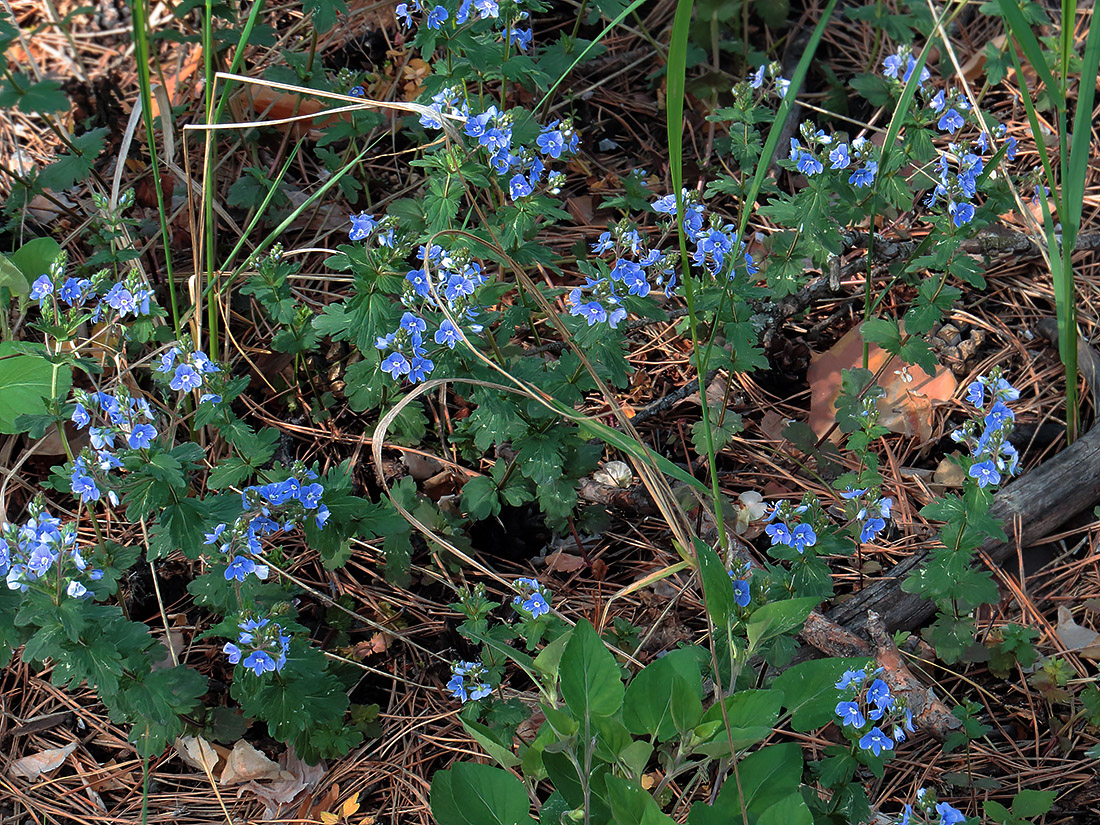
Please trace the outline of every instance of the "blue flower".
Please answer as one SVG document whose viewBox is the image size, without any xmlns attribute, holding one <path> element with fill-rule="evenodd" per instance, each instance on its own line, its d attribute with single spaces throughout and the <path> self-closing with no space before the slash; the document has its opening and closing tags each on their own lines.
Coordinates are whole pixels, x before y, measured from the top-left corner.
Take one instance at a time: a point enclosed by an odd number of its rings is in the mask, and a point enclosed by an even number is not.
<svg viewBox="0 0 1100 825">
<path fill-rule="evenodd" d="M 990 484 L 998 485 L 1001 480 L 1001 476 L 992 460 L 987 460 L 972 465 L 969 471 L 968 475 L 976 480 L 980 488 L 983 488 Z"/>
<path fill-rule="evenodd" d="M 499 128 L 493 127 L 486 131 L 486 133 L 479 139 L 479 143 L 487 148 L 494 153 L 507 150 L 511 141 L 511 136 L 510 129 L 506 131 Z"/>
<path fill-rule="evenodd" d="M 984 384 L 979 380 L 968 385 L 967 389 L 966 400 L 979 409 L 984 408 Z"/>
<path fill-rule="evenodd" d="M 447 20 L 449 15 L 447 9 L 440 5 L 436 5 L 429 14 L 426 19 L 426 23 L 429 29 L 440 29 L 443 22 Z"/>
<path fill-rule="evenodd" d="M 352 225 L 349 235 L 349 239 L 353 241 L 358 241 L 366 239 L 374 230 L 378 224 L 372 215 L 361 213 L 362 214 L 349 216 Z"/>
<path fill-rule="evenodd" d="M 532 193 L 533 189 L 531 185 L 523 175 L 517 174 L 510 179 L 509 184 L 509 193 L 512 200 L 517 200 L 526 197 Z"/>
<path fill-rule="evenodd" d="M 892 54 L 885 58 L 883 66 L 883 74 L 887 77 L 897 78 L 902 69 L 902 57 L 897 54 Z"/>
<path fill-rule="evenodd" d="M 847 144 L 841 143 L 836 146 L 830 151 L 828 156 L 831 163 L 830 168 L 835 170 L 845 168 L 849 166 L 850 162 L 849 148 Z"/>
<path fill-rule="evenodd" d="M 227 527 L 226 523 L 221 523 L 214 528 L 213 532 L 204 534 L 204 545 L 214 545 L 225 531 Z"/>
<path fill-rule="evenodd" d="M 228 565 L 224 573 L 225 581 L 235 580 L 243 583 L 249 574 L 255 572 L 256 566 L 252 560 L 240 555 L 236 555 Z"/>
<path fill-rule="evenodd" d="M 94 449 L 99 450 L 114 447 L 114 437 L 112 432 L 105 428 L 90 427 L 89 432 L 90 443 Z"/>
<path fill-rule="evenodd" d="M 411 360 L 408 373 L 408 381 L 415 383 L 420 382 L 426 378 L 434 368 L 434 362 L 425 356 L 419 355 L 415 355 Z"/>
<path fill-rule="evenodd" d="M 948 206 L 949 212 L 953 217 L 953 222 L 954 226 L 959 227 L 969 223 L 974 218 L 975 212 L 975 207 L 971 204 L 966 202 L 956 203 L 952 200 Z"/>
<path fill-rule="evenodd" d="M 476 285 L 473 280 L 464 274 L 455 273 L 450 275 L 444 287 L 444 297 L 449 301 L 453 302 L 458 298 L 472 295 L 476 289 Z"/>
<path fill-rule="evenodd" d="M 607 320 L 607 313 L 603 306 L 597 301 L 590 301 L 586 303 L 574 306 L 570 314 L 578 315 L 586 319 L 590 327 L 597 323 L 602 322 Z"/>
<path fill-rule="evenodd" d="M 888 685 L 881 679 L 875 679 L 867 691 L 866 696 L 867 701 L 884 710 L 888 709 L 893 706 L 894 700 L 892 696 Z"/>
<path fill-rule="evenodd" d="M 796 164 L 798 170 L 809 177 L 820 173 L 824 170 L 824 166 L 814 155 L 807 151 L 802 151 L 799 156 Z"/>
<path fill-rule="evenodd" d="M 81 403 L 77 403 L 71 416 L 72 423 L 79 429 L 82 429 L 90 423 L 90 416 L 87 410 Z"/>
<path fill-rule="evenodd" d="M 496 0 L 473 0 L 473 8 L 478 11 L 481 19 L 495 18 L 499 17 L 499 6 Z"/>
<path fill-rule="evenodd" d="M 1017 153 L 1017 145 L 1018 143 L 1016 138 L 1010 136 L 1006 138 L 1007 151 L 1006 149 L 1005 159 L 1009 161 L 1015 160 Z"/>
<path fill-rule="evenodd" d="M 93 479 L 78 467 L 73 473 L 70 480 L 70 484 L 73 494 L 79 496 L 82 501 L 98 500 L 101 494 Z"/>
<path fill-rule="evenodd" d="M 552 129 L 550 130 L 545 130 L 537 138 L 536 143 L 543 153 L 548 155 L 556 159 L 560 157 L 565 148 L 565 140 L 560 130 Z"/>
<path fill-rule="evenodd" d="M 859 740 L 859 747 L 865 750 L 871 750 L 875 756 L 879 756 L 882 750 L 892 750 L 894 746 L 894 742 L 881 729 L 876 726 Z"/>
<path fill-rule="evenodd" d="M 766 68 L 766 64 L 762 64 L 751 77 L 749 82 L 752 89 L 760 89 L 763 83 Z"/>
<path fill-rule="evenodd" d="M 942 802 L 936 804 L 936 812 L 941 816 L 938 825 L 956 825 L 963 822 L 967 819 L 964 814 L 946 802 Z"/>
<path fill-rule="evenodd" d="M 242 653 L 239 647 L 235 644 L 231 642 L 227 642 L 223 647 L 223 651 L 227 656 L 230 663 L 235 665 L 240 662 Z"/>
<path fill-rule="evenodd" d="M 403 354 L 396 352 L 392 352 L 381 364 L 381 369 L 390 375 L 396 381 L 398 376 L 408 374 L 410 370 L 411 366 L 407 358 Z"/>
<path fill-rule="evenodd" d="M 751 600 L 751 594 L 749 581 L 735 578 L 732 570 L 729 574 L 731 578 L 734 594 L 734 600 L 737 605 L 741 607 L 747 607 Z"/>
<path fill-rule="evenodd" d="M 817 540 L 816 535 L 811 525 L 803 523 L 794 528 L 791 534 L 791 539 L 790 546 L 801 554 L 804 552 L 805 548 L 815 545 Z"/>
<path fill-rule="evenodd" d="M 434 339 L 437 344 L 446 345 L 448 348 L 453 350 L 457 342 L 461 340 L 461 334 L 457 327 L 449 320 L 444 320 L 434 335 Z"/>
<path fill-rule="evenodd" d="M 657 199 L 651 204 L 652 208 L 659 213 L 674 215 L 676 214 L 676 203 L 675 194 L 670 194 Z"/>
<path fill-rule="evenodd" d="M 952 134 L 965 125 L 965 121 L 955 108 L 949 108 L 941 117 L 936 126 L 940 131 Z"/>
<path fill-rule="evenodd" d="M 866 724 L 866 720 L 859 708 L 859 704 L 854 701 L 841 702 L 836 705 L 835 712 L 842 722 L 842 727 L 850 725 L 857 728 L 861 728 Z"/>
<path fill-rule="evenodd" d="M 251 653 L 241 663 L 244 667 L 253 671 L 256 676 L 260 676 L 266 672 L 274 672 L 277 668 L 275 659 L 265 651 L 256 650 Z"/>
<path fill-rule="evenodd" d="M 38 300 L 41 307 L 45 302 L 45 298 L 53 293 L 54 289 L 54 285 L 52 280 L 49 275 L 43 274 L 33 282 L 30 297 L 33 300 Z"/>
<path fill-rule="evenodd" d="M 199 389 L 202 385 L 202 378 L 194 368 L 187 364 L 181 364 L 176 367 L 173 377 L 170 382 L 171 389 L 178 391 L 188 391 Z"/>
<path fill-rule="evenodd" d="M 861 687 L 866 677 L 865 671 L 861 670 L 846 670 L 839 681 L 834 685 L 839 690 L 844 690 L 849 688 L 852 684 L 856 684 L 857 688 Z"/>
<path fill-rule="evenodd" d="M 157 431 L 152 425 L 146 424 L 139 424 L 133 428 L 127 439 L 128 446 L 132 449 L 147 449 L 151 444 L 157 435 Z"/>
<path fill-rule="evenodd" d="M 849 177 L 848 182 L 858 187 L 870 186 L 873 182 L 877 171 L 877 161 L 867 161 L 863 167 L 853 172 Z"/>
<path fill-rule="evenodd" d="M 945 94 L 944 90 L 939 90 L 929 103 L 931 109 L 935 112 L 943 111 L 946 105 Z"/>
<path fill-rule="evenodd" d="M 771 546 L 780 545 L 791 546 L 793 538 L 790 530 L 787 525 L 781 522 L 770 524 L 764 529 L 766 533 L 771 539 Z"/>
<path fill-rule="evenodd" d="M 69 278 L 58 292 L 59 297 L 71 306 L 74 306 L 84 301 L 87 292 L 91 287 L 91 281 L 87 279 L 83 279 Z"/>
</svg>

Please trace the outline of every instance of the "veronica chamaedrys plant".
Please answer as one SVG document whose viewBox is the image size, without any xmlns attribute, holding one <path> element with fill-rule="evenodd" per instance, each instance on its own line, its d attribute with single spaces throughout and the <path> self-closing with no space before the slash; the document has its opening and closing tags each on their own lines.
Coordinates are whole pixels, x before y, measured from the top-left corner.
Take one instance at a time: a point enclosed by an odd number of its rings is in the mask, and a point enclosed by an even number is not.
<svg viewBox="0 0 1100 825">
<path fill-rule="evenodd" d="M 1016 449 L 1009 440 L 1015 417 L 1010 405 L 1019 399 L 1020 393 L 1004 378 L 1000 368 L 994 368 L 988 376 L 981 376 L 967 387 L 966 399 L 975 409 L 976 415 L 952 435 L 953 440 L 967 448 L 971 455 L 954 458 L 966 474 L 962 495 L 948 494 L 922 508 L 923 517 L 945 523 L 940 533 L 940 545 L 930 553 L 927 562 L 902 584 L 904 590 L 924 596 L 935 602 L 939 610 L 938 618 L 925 634 L 941 658 L 949 662 L 958 661 L 973 642 L 976 634 L 973 611 L 983 604 L 995 603 L 1000 595 L 990 572 L 973 567 L 974 552 L 987 538 L 1006 539 L 1001 526 L 990 514 L 994 490 L 1018 471 L 1019 459 Z"/>
</svg>

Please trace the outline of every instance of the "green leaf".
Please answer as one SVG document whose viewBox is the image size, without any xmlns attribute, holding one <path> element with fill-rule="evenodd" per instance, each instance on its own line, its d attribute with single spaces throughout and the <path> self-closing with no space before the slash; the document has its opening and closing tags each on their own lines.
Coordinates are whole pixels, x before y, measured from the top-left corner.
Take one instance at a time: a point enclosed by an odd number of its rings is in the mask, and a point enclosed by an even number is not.
<svg viewBox="0 0 1100 825">
<path fill-rule="evenodd" d="M 73 137 L 71 141 L 74 152 L 60 157 L 41 172 L 37 182 L 44 188 L 58 191 L 70 189 L 78 182 L 86 179 L 93 169 L 95 161 L 104 148 L 109 130 L 104 127 L 86 132 L 82 135 Z"/>
<path fill-rule="evenodd" d="M 41 275 L 48 273 L 50 267 L 56 260 L 61 251 L 59 243 L 51 237 L 42 237 L 30 240 L 25 243 L 17 250 L 8 256 L 8 260 L 18 268 L 27 281 L 28 286 Z"/>
<path fill-rule="evenodd" d="M 613 715 L 622 707 L 625 691 L 621 680 L 619 666 L 589 622 L 583 618 L 576 626 L 562 655 L 561 664 L 561 692 L 566 704 L 578 719 Z"/>
<path fill-rule="evenodd" d="M 498 740 L 493 730 L 477 721 L 467 720 L 459 715 L 459 719 L 467 733 L 478 742 L 493 759 L 504 768 L 511 768 L 520 765 L 521 761 L 511 750 Z"/>
<path fill-rule="evenodd" d="M 733 588 L 729 573 L 715 551 L 699 539 L 694 539 L 694 546 L 699 565 L 700 578 L 702 583 L 705 607 L 720 636 L 724 637 L 735 605 Z"/>
<path fill-rule="evenodd" d="M 473 763 L 458 763 L 449 769 L 436 772 L 431 782 L 430 803 L 433 816 L 439 825 L 516 825 L 521 822 L 530 822 L 530 804 L 524 785 L 510 773 L 492 766 Z"/>
<path fill-rule="evenodd" d="M 675 825 L 675 820 L 663 813 L 650 793 L 643 789 L 638 782 L 609 775 L 606 779 L 607 798 L 610 804 L 615 825 L 668 825 Z"/>
<path fill-rule="evenodd" d="M 772 683 L 772 687 L 783 692 L 785 706 L 791 717 L 791 727 L 798 732 L 808 732 L 824 725 L 833 719 L 838 696 L 835 684 L 845 670 L 855 670 L 868 664 L 867 658 L 827 658 L 800 663 L 784 671 Z"/>
<path fill-rule="evenodd" d="M 765 747 L 753 753 L 738 763 L 738 782 L 728 777 L 712 807 L 700 801 L 694 805 L 687 820 L 688 825 L 727 825 L 741 822 L 742 792 L 745 810 L 750 816 L 749 822 L 754 822 L 773 806 L 792 796 L 801 800 L 798 790 L 804 767 L 801 747 L 796 743 L 785 743 Z"/>
<path fill-rule="evenodd" d="M 781 691 L 773 689 L 763 690 L 751 689 L 738 691 L 725 699 L 726 712 L 735 748 L 744 748 L 763 740 L 771 733 L 785 697 Z M 718 722 L 722 725 L 715 733 L 710 743 L 713 747 L 699 750 L 713 756 L 728 756 L 729 736 L 725 730 L 721 706 L 716 703 L 703 715 L 703 724 Z"/>
<path fill-rule="evenodd" d="M 36 113 L 45 114 L 66 111 L 70 108 L 70 101 L 62 90 L 61 84 L 54 80 L 43 80 L 27 86 L 20 96 L 18 105 L 20 110 L 28 114 Z"/>
<path fill-rule="evenodd" d="M 623 722 L 632 734 L 654 736 L 663 743 L 677 734 L 678 726 L 674 717 L 673 703 L 681 705 L 676 716 L 693 715 L 696 704 L 700 710 L 691 723 L 693 728 L 702 714 L 701 698 L 703 694 L 701 671 L 702 650 L 698 648 L 687 648 L 671 651 L 648 665 L 635 676 L 626 689 L 623 711 Z"/>
<path fill-rule="evenodd" d="M 757 825 L 813 825 L 813 816 L 804 799 L 799 794 L 795 793 L 777 802 L 763 811 L 757 821 Z"/>
<path fill-rule="evenodd" d="M 1021 817 L 1031 818 L 1043 815 L 1049 812 L 1057 796 L 1055 791 L 1041 791 L 1026 789 L 1019 792 L 1013 799 L 1011 807 L 1013 815 Z"/>
<path fill-rule="evenodd" d="M 46 357 L 22 354 L 13 342 L 0 342 L 0 432 L 10 434 L 21 431 L 15 425 L 16 418 L 23 414 L 40 415 L 47 412 L 44 399 L 51 401 L 65 398 L 72 384 L 72 374 L 70 366 L 51 363 Z"/>
<path fill-rule="evenodd" d="M 815 597 L 804 597 L 802 598 L 786 599 L 765 604 L 754 611 L 746 629 L 750 652 L 756 650 L 760 643 L 788 632 L 803 625 L 808 615 L 822 601 Z"/>
</svg>

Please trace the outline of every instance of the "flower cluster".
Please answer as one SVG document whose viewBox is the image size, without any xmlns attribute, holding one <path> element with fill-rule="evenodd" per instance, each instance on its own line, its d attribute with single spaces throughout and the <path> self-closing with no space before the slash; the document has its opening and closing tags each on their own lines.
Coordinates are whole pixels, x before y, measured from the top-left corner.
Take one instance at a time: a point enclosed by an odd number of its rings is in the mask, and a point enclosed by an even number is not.
<svg viewBox="0 0 1100 825">
<path fill-rule="evenodd" d="M 239 634 L 236 642 L 228 642 L 224 645 L 223 650 L 231 664 L 241 664 L 259 677 L 268 672 L 279 672 L 285 664 L 290 642 L 290 636 L 283 633 L 282 628 L 267 618 L 248 618 L 238 624 Z"/>
<path fill-rule="evenodd" d="M 52 516 L 38 502 L 31 502 L 30 509 L 31 517 L 21 525 L 3 523 L 0 527 L 0 575 L 5 575 L 8 589 L 26 591 L 32 583 L 43 579 L 54 569 L 57 573 L 57 583 L 49 582 L 71 598 L 91 597 L 88 588 L 80 579 L 90 582 L 99 580 L 103 574 L 101 570 L 89 568 L 78 547 L 76 526 L 72 523 L 62 526 L 60 520 Z"/>
<path fill-rule="evenodd" d="M 781 545 L 795 549 L 799 554 L 803 554 L 807 548 L 816 544 L 817 536 L 813 526 L 807 522 L 796 521 L 809 509 L 808 505 L 793 505 L 786 500 L 781 500 L 772 507 L 767 519 L 768 524 L 764 531 L 770 538 L 772 546 Z"/>
<path fill-rule="evenodd" d="M 797 170 L 808 177 L 823 173 L 827 162 L 829 170 L 845 170 L 852 168 L 847 181 L 857 188 L 868 187 L 874 182 L 878 167 L 871 142 L 861 136 L 855 138 L 850 144 L 839 141 L 836 137 L 825 134 L 823 130 L 815 130 L 812 123 L 806 122 L 800 127 L 801 137 L 805 145 L 797 138 L 791 137 L 789 159 L 794 163 Z"/>
<path fill-rule="evenodd" d="M 424 23 L 429 29 L 440 30 L 447 21 L 451 21 L 453 29 L 466 25 L 476 13 L 476 20 L 500 20 L 502 9 L 498 0 L 463 0 L 453 16 L 445 6 L 436 4 L 430 8 L 424 7 L 416 0 L 407 0 L 395 6 L 395 13 L 400 23 L 406 28 L 413 26 L 413 15 L 427 11 L 424 17 Z M 530 13 L 513 8 L 516 4 L 505 4 L 508 12 L 505 16 L 503 37 L 511 44 L 524 51 L 530 46 L 533 36 L 533 30 L 516 28 L 513 23 L 528 18 Z"/>
<path fill-rule="evenodd" d="M 886 528 L 886 520 L 890 518 L 893 504 L 892 498 L 883 497 L 864 503 L 864 498 L 869 494 L 869 489 L 855 489 L 849 488 L 844 492 L 840 493 L 843 499 L 857 502 L 858 508 L 855 518 L 860 528 L 860 541 L 865 543 L 871 541 Z"/>
<path fill-rule="evenodd" d="M 113 450 L 148 450 L 158 436 L 153 412 L 147 401 L 134 397 L 125 386 L 120 385 L 113 394 L 102 392 L 89 393 L 81 390 L 74 391 L 76 402 L 71 415 L 72 424 L 79 430 L 89 429 L 90 449 L 74 458 L 70 479 L 70 490 L 84 502 L 99 500 L 105 488 L 110 504 L 117 506 L 119 502 L 117 494 L 111 489 L 110 474 L 124 465 Z M 90 426 L 94 415 L 100 426 Z"/>
<path fill-rule="evenodd" d="M 834 711 L 843 728 L 851 727 L 858 738 L 859 749 L 871 751 L 875 756 L 881 755 L 882 751 L 893 751 L 895 742 L 900 743 L 907 738 L 906 733 L 915 731 L 912 714 L 903 701 L 894 696 L 885 681 L 877 677 L 882 669 L 871 670 L 847 670 L 835 686 L 840 691 L 851 691 L 852 699 L 838 703 Z"/>
<path fill-rule="evenodd" d="M 398 329 L 384 336 L 379 336 L 376 341 L 376 347 L 383 351 L 388 349 L 393 351 L 381 362 L 381 369 L 395 380 L 400 376 L 405 376 L 414 383 L 424 380 L 434 368 L 434 363 L 426 354 L 426 349 L 423 345 L 423 335 L 427 329 L 427 324 L 422 318 L 411 312 L 405 312 L 402 317 Z"/>
<path fill-rule="evenodd" d="M 967 387 L 967 400 L 983 413 L 982 417 L 970 421 L 950 436 L 954 441 L 965 444 L 971 451 L 973 461 L 967 472 L 982 489 L 989 485 L 1000 485 L 1003 475 L 1012 476 L 1017 472 L 1019 459 L 1017 450 L 1008 440 L 1014 424 L 1014 414 L 1007 404 L 1019 400 L 1020 394 L 1002 375 L 999 368 L 994 368 L 988 377 L 981 376 Z M 987 391 L 990 403 L 989 410 L 985 410 Z"/>
<path fill-rule="evenodd" d="M 526 617 L 536 619 L 551 612 L 549 602 L 552 597 L 551 593 L 535 579 L 527 578 L 520 578 L 513 581 L 512 585 L 519 593 L 513 600 L 513 605 L 517 612 Z"/>
<path fill-rule="evenodd" d="M 613 329 L 628 314 L 622 302 L 626 296 L 646 297 L 656 288 L 663 288 L 666 297 L 672 297 L 677 286 L 676 263 L 680 254 L 674 250 L 662 251 L 659 246 L 648 249 L 637 227 L 624 219 L 603 233 L 591 248 L 600 255 L 610 253 L 608 262 L 600 258 L 589 270 L 586 282 L 572 290 L 567 299 L 571 314 L 585 319 L 590 326 L 605 322 Z M 694 248 L 691 257 L 692 262 L 711 277 L 732 280 L 740 271 L 754 276 L 758 270 L 751 255 L 745 252 L 746 244 L 738 239 L 735 227 L 725 223 L 716 215 L 707 216 L 696 192 L 682 191 L 685 215 L 682 222 L 687 240 Z M 665 217 L 662 238 L 667 238 L 675 232 L 677 209 L 675 195 L 669 194 L 655 200 L 651 206 L 657 214 Z"/>
<path fill-rule="evenodd" d="M 172 346 L 162 357 L 154 372 L 163 376 L 171 376 L 168 380 L 169 386 L 173 391 L 186 392 L 203 389 L 209 384 L 209 376 L 222 372 L 221 368 L 202 351 L 196 350 L 184 356 L 184 351 L 178 346 Z M 200 403 L 221 403 L 221 396 L 208 391 L 200 396 Z"/>
<path fill-rule="evenodd" d="M 124 281 L 112 282 L 105 270 L 90 278 L 64 277 L 65 257 L 61 256 L 51 266 L 49 272 L 38 277 L 32 284 L 30 298 L 38 302 L 40 310 L 53 321 L 58 321 L 63 312 L 82 311 L 86 303 L 97 295 L 101 296 L 92 313 L 91 320 L 95 322 L 112 318 L 121 319 L 149 315 L 152 307 L 153 290 L 139 281 L 137 275 L 132 273 Z"/>
<path fill-rule="evenodd" d="M 748 80 L 748 85 L 754 90 L 763 90 L 766 82 L 770 83 L 768 90 L 780 98 L 785 97 L 790 87 L 790 80 L 780 76 L 781 67 L 778 61 L 760 65 Z"/>
<path fill-rule="evenodd" d="M 916 794 L 917 802 L 915 807 L 907 803 L 897 825 L 957 825 L 966 821 L 967 817 L 963 813 L 946 802 L 937 802 L 935 793 L 921 787 Z"/>
<path fill-rule="evenodd" d="M 492 689 L 486 680 L 487 674 L 484 665 L 479 662 L 470 662 L 462 661 L 452 665 L 452 677 L 447 685 L 447 689 L 451 691 L 451 695 L 462 702 L 470 700 L 479 700 L 489 695 Z"/>
<path fill-rule="evenodd" d="M 317 527 L 322 528 L 329 517 L 329 510 L 321 501 L 324 489 L 314 472 L 296 466 L 296 474 L 282 481 L 247 487 L 242 493 L 242 502 L 245 512 L 235 520 L 232 526 L 222 522 L 204 536 L 204 545 L 217 546 L 221 553 L 231 557 L 224 572 L 225 580 L 243 582 L 252 573 L 262 580 L 269 574 L 269 566 L 257 562 L 246 553 L 256 556 L 262 555 L 263 549 L 260 539 L 280 530 L 287 531 L 294 529 L 299 519 L 312 516 Z"/>
</svg>

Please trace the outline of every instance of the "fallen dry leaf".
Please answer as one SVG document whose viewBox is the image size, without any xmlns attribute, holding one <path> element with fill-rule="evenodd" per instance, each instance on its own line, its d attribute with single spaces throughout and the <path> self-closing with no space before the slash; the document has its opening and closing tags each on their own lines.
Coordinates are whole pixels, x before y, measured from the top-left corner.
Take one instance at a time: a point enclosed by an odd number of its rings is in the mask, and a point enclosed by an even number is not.
<svg viewBox="0 0 1100 825">
<path fill-rule="evenodd" d="M 941 366 L 934 377 L 915 365 L 907 365 L 897 356 L 892 357 L 876 345 L 869 347 L 868 368 L 875 374 L 885 365 L 878 382 L 886 394 L 879 400 L 880 424 L 893 432 L 927 441 L 931 438 L 933 404 L 948 402 L 957 390 L 957 382 L 951 371 Z M 863 343 L 856 325 L 826 352 L 813 356 L 807 376 L 811 391 L 811 408 L 809 424 L 818 437 L 823 437 L 835 421 L 835 403 L 840 394 L 842 370 L 863 367 Z M 838 442 L 842 434 L 835 428 L 830 437 Z"/>
<path fill-rule="evenodd" d="M 547 556 L 546 560 L 547 568 L 554 571 L 561 572 L 574 572 L 587 566 L 583 558 L 561 551 L 557 551 Z"/>
<path fill-rule="evenodd" d="M 279 756 L 279 764 L 282 769 L 279 778 L 264 782 L 252 781 L 239 785 L 238 798 L 249 791 L 264 803 L 264 821 L 271 821 L 279 817 L 281 806 L 292 804 L 301 793 L 309 794 L 319 783 L 325 774 L 325 767 L 322 762 L 312 767 L 300 760 L 292 748 Z"/>
<path fill-rule="evenodd" d="M 183 761 L 190 766 L 206 773 L 215 771 L 219 759 L 219 755 L 212 745 L 201 737 L 187 736 L 175 739 L 175 749 Z"/>
<path fill-rule="evenodd" d="M 1069 608 L 1061 605 L 1058 609 L 1058 622 L 1056 628 L 1057 635 L 1062 643 L 1067 649 L 1075 652 L 1081 657 L 1093 660 L 1100 660 L 1100 634 L 1076 623 Z"/>
<path fill-rule="evenodd" d="M 63 747 L 43 750 L 38 753 L 26 756 L 16 760 L 8 767 L 9 776 L 26 778 L 30 781 L 35 781 L 43 774 L 54 770 L 61 766 L 67 757 L 75 751 L 78 743 L 74 742 Z"/>
<path fill-rule="evenodd" d="M 278 778 L 282 772 L 280 766 L 243 739 L 236 742 L 227 759 L 219 780 L 219 785 L 231 785 L 249 781 L 273 779 Z"/>
</svg>

